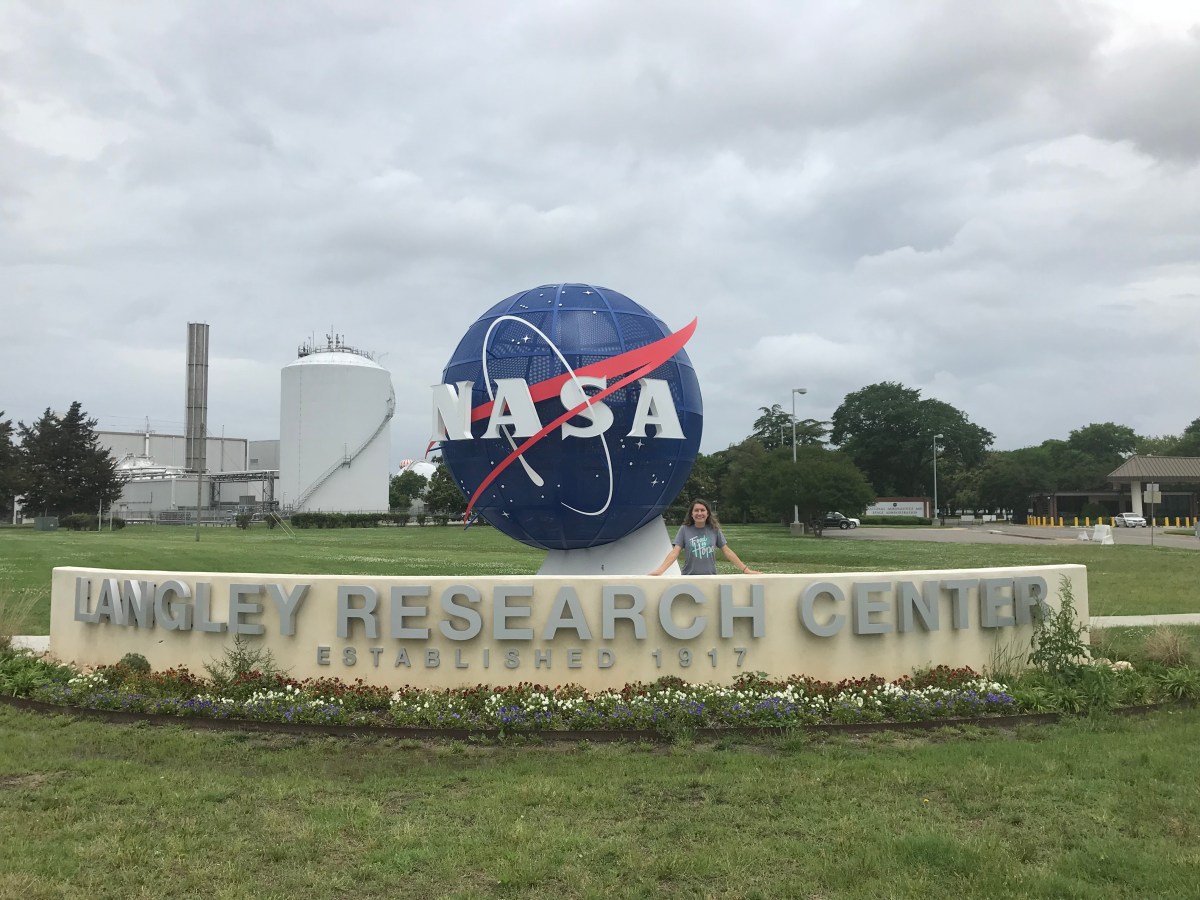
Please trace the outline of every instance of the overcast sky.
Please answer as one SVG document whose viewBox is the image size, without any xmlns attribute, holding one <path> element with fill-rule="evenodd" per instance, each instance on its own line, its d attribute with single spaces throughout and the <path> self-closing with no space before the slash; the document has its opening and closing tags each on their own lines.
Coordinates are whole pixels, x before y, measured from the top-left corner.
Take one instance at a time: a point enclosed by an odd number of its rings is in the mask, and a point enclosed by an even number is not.
<svg viewBox="0 0 1200 900">
<path fill-rule="evenodd" d="M 25 423 L 77 400 L 106 429 L 183 433 L 186 323 L 210 324 L 209 432 L 260 440 L 278 437 L 280 373 L 304 340 L 333 330 L 379 358 L 397 388 L 392 459 L 421 456 L 430 432 L 430 390 L 467 327 L 498 300 L 541 283 L 586 282 L 625 292 L 676 329 L 699 317 L 689 349 L 705 403 L 705 453 L 745 438 L 761 406 L 791 407 L 791 387 L 806 387 L 797 415 L 827 420 L 850 390 L 891 380 L 953 405 L 996 435 L 997 450 L 1036 444 L 1092 422 L 1115 421 L 1145 435 L 1176 434 L 1200 414 L 1200 4 L 1191 1 L 661 2 L 611 0 L 411 3 L 7 1 L 0 7 L 0 411 Z"/>
</svg>

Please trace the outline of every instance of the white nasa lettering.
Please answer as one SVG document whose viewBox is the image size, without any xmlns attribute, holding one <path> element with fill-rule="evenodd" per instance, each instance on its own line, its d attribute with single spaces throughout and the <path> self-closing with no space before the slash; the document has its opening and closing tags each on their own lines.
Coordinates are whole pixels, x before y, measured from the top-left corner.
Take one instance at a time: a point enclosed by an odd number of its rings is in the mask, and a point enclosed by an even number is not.
<svg viewBox="0 0 1200 900">
<path fill-rule="evenodd" d="M 530 437 L 542 429 L 529 388 L 524 379 L 514 378 L 501 378 L 496 380 L 496 390 L 487 428 L 481 437 L 488 439 L 500 437 L 499 427 L 504 426 L 512 426 L 513 430 L 509 434 L 513 437 Z"/>
<path fill-rule="evenodd" d="M 473 381 L 459 381 L 457 385 L 443 384 L 432 385 L 433 397 L 433 427 L 431 439 L 436 442 L 448 440 L 471 440 L 471 406 Z"/>
<path fill-rule="evenodd" d="M 496 379 L 496 390 L 491 413 L 483 438 L 497 438 L 507 433 L 511 437 L 531 437 L 542 428 L 528 384 L 522 378 Z M 629 437 L 646 437 L 648 428 L 655 428 L 654 438 L 685 439 L 667 380 L 646 378 L 639 380 L 640 392 Z M 470 424 L 473 382 L 463 381 L 455 385 L 441 384 L 433 385 L 433 441 L 472 440 Z M 591 424 L 580 426 L 563 423 L 561 437 L 597 437 L 607 432 L 613 424 L 613 412 L 603 401 L 593 401 L 578 414 L 591 420 Z M 585 387 L 606 388 L 606 378 L 578 377 L 564 382 L 559 395 L 565 409 L 572 409 L 586 401 Z M 512 432 L 501 432 L 501 426 L 511 426 Z"/>
<path fill-rule="evenodd" d="M 629 437 L 645 437 L 647 428 L 651 426 L 657 428 L 655 438 L 685 439 L 667 381 L 660 379 L 640 379 L 641 390 Z"/>
<path fill-rule="evenodd" d="M 585 426 L 576 426 L 566 422 L 562 427 L 562 439 L 572 436 L 583 438 L 597 437 L 608 431 L 613 422 L 613 412 L 603 401 L 594 401 L 579 414 L 590 419 L 592 424 Z M 565 409 L 572 409 L 588 399 L 583 387 L 593 387 L 601 389 L 607 387 L 607 379 L 603 377 L 578 376 L 573 380 L 565 382 L 560 392 L 560 398 Z"/>
</svg>

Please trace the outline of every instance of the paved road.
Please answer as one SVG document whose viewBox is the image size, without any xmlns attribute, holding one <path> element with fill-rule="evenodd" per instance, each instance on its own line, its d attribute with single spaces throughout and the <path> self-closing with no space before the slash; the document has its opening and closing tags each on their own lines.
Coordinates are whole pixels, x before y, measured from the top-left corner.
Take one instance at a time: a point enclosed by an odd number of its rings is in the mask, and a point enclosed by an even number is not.
<svg viewBox="0 0 1200 900">
<path fill-rule="evenodd" d="M 832 529 L 824 531 L 824 538 L 859 540 L 902 540 L 969 543 L 1028 544 L 1040 542 L 1080 543 L 1079 534 L 1088 530 L 1072 527 L 1041 527 L 990 523 L 985 525 L 922 528 L 916 527 L 883 527 L 867 526 L 848 530 Z M 1155 546 L 1200 550 L 1200 540 L 1193 535 L 1164 534 L 1161 529 L 1154 529 L 1153 540 Z M 1147 528 L 1113 528 L 1113 536 L 1115 544 L 1151 545 L 1151 530 Z"/>
</svg>

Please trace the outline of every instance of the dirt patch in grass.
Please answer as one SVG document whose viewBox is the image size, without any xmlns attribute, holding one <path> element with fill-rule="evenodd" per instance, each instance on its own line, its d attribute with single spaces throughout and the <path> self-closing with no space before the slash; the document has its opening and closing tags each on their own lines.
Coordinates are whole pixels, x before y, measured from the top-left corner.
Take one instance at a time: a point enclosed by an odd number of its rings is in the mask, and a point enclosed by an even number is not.
<svg viewBox="0 0 1200 900">
<path fill-rule="evenodd" d="M 47 773 L 23 773 L 17 774 L 0 776 L 0 790 L 27 790 L 39 788 L 51 779 L 51 775 Z"/>
</svg>

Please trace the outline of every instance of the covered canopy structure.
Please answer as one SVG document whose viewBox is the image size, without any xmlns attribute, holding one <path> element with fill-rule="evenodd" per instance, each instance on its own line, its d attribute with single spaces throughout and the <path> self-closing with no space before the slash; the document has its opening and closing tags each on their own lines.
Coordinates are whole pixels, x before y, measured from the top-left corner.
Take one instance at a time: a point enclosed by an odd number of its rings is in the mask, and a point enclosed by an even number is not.
<svg viewBox="0 0 1200 900">
<path fill-rule="evenodd" d="M 1200 485 L 1200 457 L 1178 457 L 1145 455 L 1131 457 L 1109 475 L 1110 482 L 1123 493 L 1127 484 L 1131 495 L 1131 511 L 1136 514 L 1143 515 L 1143 491 L 1148 484 L 1171 485 Z M 1173 508 L 1163 509 L 1165 514 L 1194 517 L 1197 513 L 1196 490 L 1189 492 L 1174 492 L 1170 498 L 1172 507 L 1187 505 L 1185 509 Z M 1164 503 L 1169 499 L 1164 496 Z"/>
</svg>

